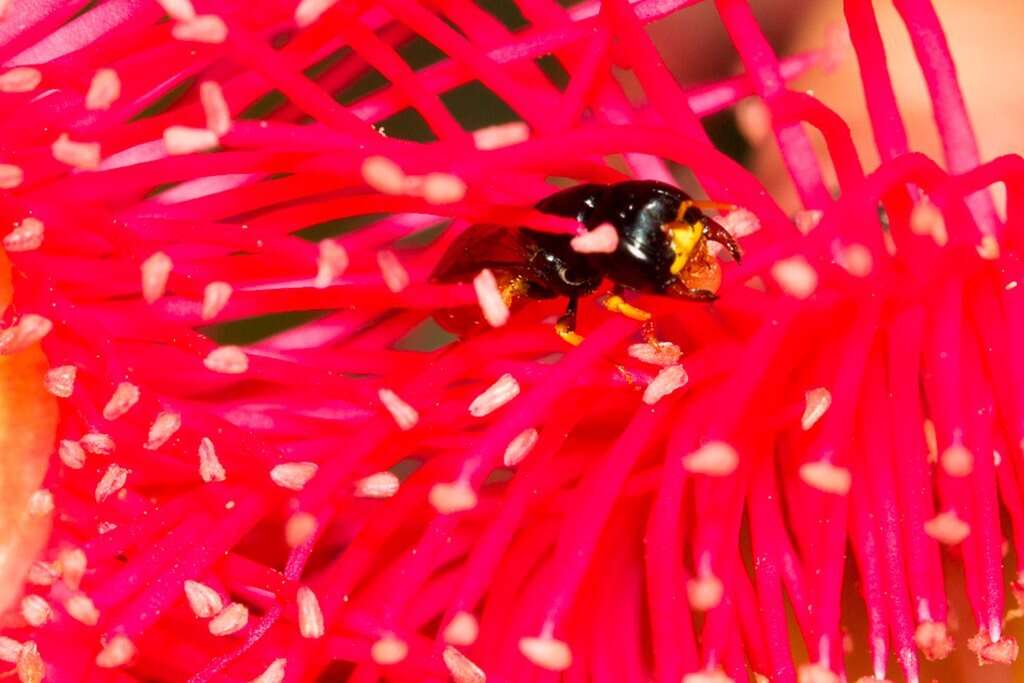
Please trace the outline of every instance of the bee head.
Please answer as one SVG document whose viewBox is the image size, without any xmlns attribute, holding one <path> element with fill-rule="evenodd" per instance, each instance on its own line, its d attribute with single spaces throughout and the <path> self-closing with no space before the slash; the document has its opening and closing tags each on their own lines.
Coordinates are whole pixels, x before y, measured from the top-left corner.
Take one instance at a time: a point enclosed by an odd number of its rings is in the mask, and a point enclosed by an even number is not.
<svg viewBox="0 0 1024 683">
<path fill-rule="evenodd" d="M 676 221 L 666 225 L 666 232 L 669 237 L 672 251 L 675 256 L 669 270 L 684 289 L 706 291 L 713 294 L 719 288 L 722 278 L 722 271 L 719 262 L 708 250 L 708 241 L 714 241 L 726 247 L 737 262 L 741 261 L 742 255 L 734 238 L 723 226 L 693 207 L 685 207 L 685 202 Z"/>
</svg>

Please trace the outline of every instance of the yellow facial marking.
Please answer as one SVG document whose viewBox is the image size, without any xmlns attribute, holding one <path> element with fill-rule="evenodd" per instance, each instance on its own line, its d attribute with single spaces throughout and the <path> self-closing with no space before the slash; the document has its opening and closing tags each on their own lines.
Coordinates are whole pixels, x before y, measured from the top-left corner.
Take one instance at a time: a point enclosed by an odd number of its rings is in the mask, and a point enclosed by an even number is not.
<svg viewBox="0 0 1024 683">
<path fill-rule="evenodd" d="M 672 240 L 671 244 L 675 257 L 669 271 L 674 275 L 682 271 L 703 234 L 702 228 L 698 225 L 687 223 L 678 222 L 671 224 L 669 230 Z"/>
</svg>

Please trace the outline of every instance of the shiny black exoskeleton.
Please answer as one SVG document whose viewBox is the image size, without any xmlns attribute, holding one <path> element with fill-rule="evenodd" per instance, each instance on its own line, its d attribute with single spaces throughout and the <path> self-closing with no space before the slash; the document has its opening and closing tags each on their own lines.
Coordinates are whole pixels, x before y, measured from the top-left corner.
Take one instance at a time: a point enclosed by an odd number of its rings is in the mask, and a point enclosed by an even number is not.
<svg viewBox="0 0 1024 683">
<path fill-rule="evenodd" d="M 738 261 L 741 255 L 732 235 L 698 208 L 712 203 L 696 201 L 677 188 L 655 181 L 626 181 L 611 185 L 591 184 L 578 185 L 550 195 L 535 205 L 540 212 L 576 219 L 589 231 L 608 223 L 617 232 L 618 244 L 613 253 L 578 253 L 571 247 L 572 235 L 493 225 L 474 225 L 457 238 L 437 265 L 432 279 L 442 282 L 470 281 L 483 267 L 493 271 L 508 305 L 522 297 L 534 298 L 569 297 L 569 308 L 560 326 L 570 333 L 574 329 L 577 299 L 595 291 L 606 277 L 615 284 L 614 302 L 608 307 L 630 315 L 630 311 L 646 314 L 625 304 L 618 295 L 622 288 L 706 301 L 716 298 L 712 289 L 693 285 L 715 281 L 718 265 L 707 249 L 707 239 L 724 244 Z"/>
</svg>

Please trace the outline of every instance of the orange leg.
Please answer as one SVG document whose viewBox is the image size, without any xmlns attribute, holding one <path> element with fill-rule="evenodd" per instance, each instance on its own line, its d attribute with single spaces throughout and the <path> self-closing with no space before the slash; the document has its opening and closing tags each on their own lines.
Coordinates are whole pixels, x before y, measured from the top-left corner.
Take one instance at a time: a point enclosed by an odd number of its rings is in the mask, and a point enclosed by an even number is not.
<svg viewBox="0 0 1024 683">
<path fill-rule="evenodd" d="M 566 342 L 574 346 L 578 346 L 583 342 L 584 337 L 575 332 L 576 324 L 578 302 L 576 298 L 570 298 L 566 313 L 561 316 L 557 322 L 555 328 L 557 334 Z"/>
<path fill-rule="evenodd" d="M 609 311 L 623 315 L 631 319 L 643 322 L 650 320 L 651 316 L 649 312 L 631 305 L 624 300 L 618 291 L 602 298 L 601 303 Z"/>
<path fill-rule="evenodd" d="M 646 342 L 656 346 L 660 343 L 655 334 L 653 318 L 651 313 L 627 303 L 622 297 L 622 289 L 617 287 L 612 292 L 601 300 L 602 305 L 609 311 L 623 315 L 631 319 L 642 322 L 641 332 Z"/>
</svg>

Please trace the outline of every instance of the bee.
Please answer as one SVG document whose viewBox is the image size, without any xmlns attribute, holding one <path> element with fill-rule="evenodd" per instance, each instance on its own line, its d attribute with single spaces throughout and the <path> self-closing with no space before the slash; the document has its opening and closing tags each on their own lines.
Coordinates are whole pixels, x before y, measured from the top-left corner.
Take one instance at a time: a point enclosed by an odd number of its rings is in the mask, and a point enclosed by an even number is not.
<svg viewBox="0 0 1024 683">
<path fill-rule="evenodd" d="M 679 189 L 661 182 L 642 180 L 606 184 L 582 184 L 556 192 L 535 204 L 539 212 L 577 220 L 588 232 L 608 223 L 616 231 L 618 242 L 612 253 L 579 253 L 571 247 L 572 235 L 544 232 L 528 228 L 483 224 L 472 225 L 455 239 L 437 265 L 430 279 L 442 283 L 470 282 L 484 267 L 493 271 L 504 302 L 510 309 L 525 300 L 567 297 L 568 307 L 555 326 L 558 335 L 571 344 L 580 344 L 584 338 L 575 331 L 579 299 L 595 292 L 607 278 L 612 284 L 611 294 L 601 299 L 605 309 L 647 322 L 651 314 L 626 302 L 622 295 L 628 290 L 704 302 L 714 301 L 721 281 L 721 266 L 708 249 L 709 240 L 723 245 L 737 262 L 742 259 L 738 243 L 724 227 L 701 210 L 734 208 L 729 205 L 692 199 Z M 478 317 L 467 318 L 465 311 L 449 310 L 438 323 L 455 334 L 480 323 Z"/>
</svg>

